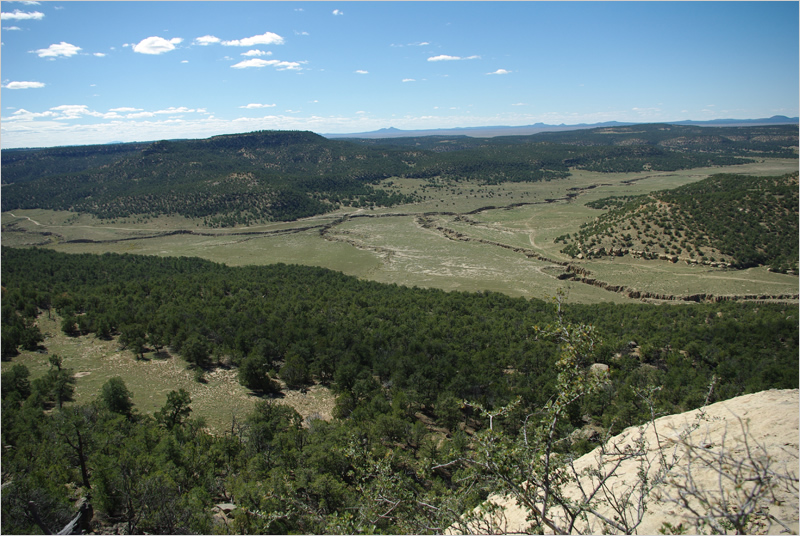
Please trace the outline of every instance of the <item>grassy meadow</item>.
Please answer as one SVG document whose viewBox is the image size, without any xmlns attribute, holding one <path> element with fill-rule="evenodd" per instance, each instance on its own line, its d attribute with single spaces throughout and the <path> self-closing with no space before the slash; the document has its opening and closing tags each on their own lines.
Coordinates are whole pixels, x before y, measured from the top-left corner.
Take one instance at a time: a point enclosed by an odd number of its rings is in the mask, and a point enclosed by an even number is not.
<svg viewBox="0 0 800 536">
<path fill-rule="evenodd" d="M 558 288 L 566 289 L 568 301 L 584 303 L 634 303 L 626 296 L 582 283 L 557 279 L 564 267 L 526 254 L 531 251 L 546 259 L 580 265 L 599 281 L 650 292 L 678 295 L 705 293 L 727 295 L 797 293 L 798 277 L 768 272 L 764 267 L 738 271 L 624 257 L 574 261 L 561 253 L 553 238 L 578 231 L 579 226 L 601 214 L 584 203 L 612 195 L 642 194 L 695 182 L 715 173 L 730 172 L 757 175 L 782 174 L 797 170 L 797 161 L 775 160 L 741 166 L 669 172 L 614 174 L 577 172 L 567 180 L 489 186 L 466 182 L 429 184 L 418 179 L 388 180 L 381 185 L 391 192 L 414 193 L 424 198 L 418 204 L 376 209 L 343 209 L 338 212 L 297 221 L 224 229 L 204 229 L 199 223 L 182 217 L 134 218 L 104 221 L 91 216 L 41 210 L 22 210 L 2 213 L 2 244 L 13 247 L 39 246 L 70 253 L 128 253 L 163 256 L 192 256 L 232 265 L 262 265 L 280 263 L 321 266 L 373 281 L 457 291 L 493 291 L 530 298 L 550 298 Z M 237 382 L 236 370 L 218 367 L 205 375 L 205 383 L 197 383 L 181 357 L 146 353 L 147 360 L 138 361 L 130 351 L 120 350 L 117 340 L 106 341 L 90 336 L 68 337 L 59 330 L 60 318 L 41 316 L 39 322 L 48 354 L 59 354 L 77 376 L 76 402 L 89 402 L 109 378 L 121 375 L 134 395 L 134 403 L 140 412 L 153 413 L 164 404 L 168 392 L 182 387 L 191 393 L 195 415 L 204 417 L 212 429 L 221 430 L 230 425 L 232 416 L 245 417 L 257 399 Z M 332 393 L 319 385 L 304 392 L 285 390 L 281 402 L 290 404 L 304 416 L 317 414 L 329 418 L 333 403 Z M 3 370 L 17 363 L 25 364 L 36 378 L 48 369 L 47 353 L 25 352 L 2 364 Z M 333 226 L 344 215 L 350 216 Z"/>
<path fill-rule="evenodd" d="M 193 371 L 188 369 L 185 360 L 164 350 L 160 353 L 146 352 L 144 360 L 140 360 L 129 350 L 121 350 L 117 339 L 103 340 L 91 335 L 71 337 L 64 334 L 60 328 L 61 318 L 54 313 L 50 319 L 46 314 L 39 317 L 38 325 L 45 338 L 43 345 L 47 348 L 47 353 L 22 351 L 10 361 L 1 362 L 3 371 L 17 364 L 23 364 L 29 369 L 32 379 L 44 375 L 50 367 L 48 357 L 57 353 L 63 360 L 63 367 L 72 370 L 76 378 L 75 402 L 81 404 L 91 403 L 98 395 L 104 383 L 114 376 L 121 376 L 131 393 L 134 406 L 142 413 L 153 414 L 165 404 L 168 392 L 182 388 L 189 392 L 192 400 L 193 416 L 203 417 L 210 428 L 221 432 L 229 427 L 233 418 L 241 420 L 252 410 L 258 398 L 239 383 L 236 368 L 216 367 L 204 374 L 204 383 L 195 381 Z M 284 390 L 284 396 L 276 398 L 276 402 L 291 405 L 304 417 L 318 415 L 323 418 L 330 418 L 334 402 L 334 395 L 326 387 L 314 386 L 304 392 Z"/>
<path fill-rule="evenodd" d="M 206 229 L 197 222 L 183 217 L 136 218 L 101 220 L 88 215 L 40 210 L 22 210 L 2 214 L 2 243 L 11 246 L 40 246 L 71 253 L 128 253 L 165 256 L 195 256 L 230 265 L 260 265 L 280 263 L 322 266 L 354 276 L 387 283 L 465 291 L 492 290 L 516 296 L 543 298 L 553 295 L 555 288 L 569 286 L 571 302 L 632 301 L 621 295 L 579 283 L 565 283 L 555 278 L 563 268 L 487 242 L 530 250 L 546 258 L 562 262 L 570 261 L 553 238 L 575 231 L 601 213 L 585 206 L 586 202 L 613 195 L 636 195 L 685 185 L 722 172 L 756 175 L 782 174 L 797 170 L 797 161 L 773 159 L 754 164 L 677 171 L 612 174 L 577 171 L 569 179 L 532 183 L 489 185 L 467 182 L 388 179 L 381 186 L 391 192 L 414 193 L 422 199 L 416 204 L 374 209 L 342 209 L 335 213 L 296 221 L 223 229 Z M 608 260 L 575 261 L 600 280 L 645 291 L 673 294 L 796 294 L 798 278 L 754 269 L 739 272 L 625 257 Z M 451 230 L 470 240 L 453 240 L 435 228 Z M 323 227 L 347 213 L 350 218 L 322 233 Z M 420 225 L 420 214 L 431 226 Z"/>
</svg>

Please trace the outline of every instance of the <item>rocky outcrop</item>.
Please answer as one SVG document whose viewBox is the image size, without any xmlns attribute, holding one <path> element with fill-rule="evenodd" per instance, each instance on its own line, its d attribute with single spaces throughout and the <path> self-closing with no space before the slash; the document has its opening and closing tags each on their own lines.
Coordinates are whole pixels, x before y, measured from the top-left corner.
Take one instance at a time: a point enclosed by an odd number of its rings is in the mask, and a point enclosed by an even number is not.
<svg viewBox="0 0 800 536">
<path fill-rule="evenodd" d="M 772 390 L 742 396 L 688 412 L 659 418 L 646 426 L 628 428 L 593 451 L 575 460 L 573 466 L 584 490 L 595 488 L 597 480 L 586 472 L 597 468 L 606 475 L 615 464 L 616 469 L 606 482 L 607 490 L 619 498 L 637 482 L 644 469 L 654 485 L 644 497 L 647 508 L 634 532 L 638 534 L 657 534 L 670 526 L 679 533 L 697 533 L 701 527 L 710 532 L 709 525 L 700 526 L 696 515 L 686 505 L 701 513 L 709 512 L 709 507 L 701 505 L 697 497 L 707 497 L 712 504 L 720 505 L 722 493 L 728 502 L 728 512 L 733 513 L 747 509 L 752 512 L 746 522 L 747 533 L 768 534 L 797 534 L 800 529 L 798 491 L 800 445 L 798 439 L 800 420 L 798 389 L 790 390 Z M 480 524 L 483 531 L 488 524 L 511 533 L 524 533 L 528 523 L 525 512 L 512 498 L 496 495 L 488 500 L 501 507 L 500 512 Z M 573 533 L 599 534 L 613 532 L 601 518 L 591 515 L 573 528 Z M 616 515 L 606 494 L 595 503 L 596 511 L 610 520 Z M 644 444 L 644 457 L 621 459 L 620 453 L 639 449 Z M 581 496 L 575 482 L 565 486 L 566 495 L 577 500 Z M 635 488 L 631 497 L 637 503 L 640 495 Z M 726 524 L 713 517 L 709 519 L 723 528 Z M 753 502 L 746 502 L 746 494 L 750 494 Z"/>
</svg>

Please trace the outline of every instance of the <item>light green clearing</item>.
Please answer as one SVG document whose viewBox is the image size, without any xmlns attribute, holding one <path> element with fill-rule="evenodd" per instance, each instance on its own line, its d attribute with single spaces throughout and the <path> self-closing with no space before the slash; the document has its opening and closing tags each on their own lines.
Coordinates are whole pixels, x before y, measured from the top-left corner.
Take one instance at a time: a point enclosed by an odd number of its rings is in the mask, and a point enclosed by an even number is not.
<svg viewBox="0 0 800 536">
<path fill-rule="evenodd" d="M 797 278 L 758 270 L 730 271 L 658 261 L 643 261 L 627 257 L 576 262 L 559 252 L 563 245 L 552 242 L 557 236 L 573 233 L 603 212 L 585 207 L 585 202 L 613 195 L 637 195 L 692 183 L 718 172 L 773 176 L 798 170 L 797 160 L 772 160 L 752 164 L 669 172 L 610 174 L 576 171 L 570 179 L 536 183 L 508 183 L 491 187 L 471 182 L 439 181 L 437 188 L 417 179 L 390 179 L 382 183 L 386 189 L 428 197 L 419 203 L 375 210 L 347 209 L 303 220 L 229 229 L 206 229 L 193 220 L 179 217 L 135 218 L 104 222 L 91 216 L 41 210 L 25 210 L 2 213 L 2 244 L 12 246 L 40 245 L 66 252 L 111 252 L 166 256 L 195 256 L 235 266 L 282 263 L 321 266 L 373 281 L 450 290 L 503 292 L 510 295 L 541 298 L 552 296 L 557 288 L 570 287 L 570 302 L 631 302 L 624 296 L 587 285 L 555 279 L 564 269 L 490 244 L 451 240 L 435 229 L 425 229 L 416 222 L 415 215 L 427 213 L 435 225 L 479 239 L 532 250 L 547 258 L 579 264 L 592 272 L 592 277 L 613 285 L 666 294 L 797 294 Z M 345 213 L 352 217 L 322 236 L 319 229 Z M 443 212 L 465 213 L 488 207 L 500 207 L 468 215 L 469 224 Z M 184 234 L 146 238 L 174 230 L 189 230 L 211 236 Z M 546 203 L 546 199 L 560 199 L 583 188 L 573 200 Z M 75 239 L 106 240 L 100 243 L 63 243 Z M 267 235 L 242 235 L 255 232 L 280 233 Z M 10 232 L 12 228 L 28 232 Z"/>
<path fill-rule="evenodd" d="M 63 368 L 72 369 L 76 376 L 75 403 L 88 404 L 97 398 L 103 384 L 113 377 L 120 376 L 133 394 L 133 402 L 140 413 L 152 414 L 163 406 L 170 391 L 182 388 L 188 391 L 192 399 L 193 417 L 203 416 L 212 430 L 223 430 L 230 425 L 233 414 L 240 419 L 250 412 L 258 398 L 238 383 L 236 369 L 217 368 L 206 374 L 207 384 L 195 382 L 193 372 L 186 368 L 187 363 L 179 357 L 154 358 L 152 353 L 145 354 L 148 359 L 137 361 L 130 351 L 120 350 L 116 340 L 105 341 L 90 335 L 69 338 L 60 331 L 60 317 L 54 314 L 52 320 L 45 314 L 38 318 L 39 327 L 45 337 L 44 344 L 47 349 L 47 354 L 23 351 L 9 362 L 2 362 L 2 372 L 17 364 L 24 364 L 29 370 L 33 379 L 45 374 L 49 367 L 48 356 L 56 353 L 63 358 Z"/>
<path fill-rule="evenodd" d="M 382 259 L 382 265 L 365 276 L 372 280 L 409 286 L 432 287 L 447 290 L 476 291 L 484 290 L 501 292 L 511 295 L 546 299 L 552 297 L 558 285 L 555 276 L 563 270 L 548 263 L 532 259 L 507 249 L 485 244 L 450 240 L 437 231 L 420 227 L 413 217 L 398 217 L 351 220 L 337 227 L 327 235 L 330 239 L 347 240 L 357 248 L 371 251 Z M 583 301 L 623 301 L 623 297 L 582 284 L 571 297 Z"/>
</svg>

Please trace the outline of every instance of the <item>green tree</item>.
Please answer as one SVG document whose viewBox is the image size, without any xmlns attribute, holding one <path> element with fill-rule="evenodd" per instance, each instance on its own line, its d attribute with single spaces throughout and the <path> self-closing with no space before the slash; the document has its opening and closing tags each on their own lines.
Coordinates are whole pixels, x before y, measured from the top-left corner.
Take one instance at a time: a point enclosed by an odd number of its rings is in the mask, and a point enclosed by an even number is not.
<svg viewBox="0 0 800 536">
<path fill-rule="evenodd" d="M 167 400 L 164 406 L 154 415 L 157 421 L 162 424 L 168 429 L 172 429 L 183 424 L 192 411 L 190 393 L 181 388 L 177 391 L 171 391 L 167 396 Z"/>
<path fill-rule="evenodd" d="M 279 372 L 281 378 L 289 388 L 294 389 L 300 388 L 307 384 L 309 380 L 309 375 L 308 368 L 304 359 L 298 353 L 290 353 L 287 357 L 285 362 Z"/>
<path fill-rule="evenodd" d="M 181 350 L 181 354 L 187 362 L 197 367 L 204 368 L 209 365 L 210 359 L 209 361 L 210 353 L 208 343 L 197 334 L 193 334 L 183 343 Z"/>
<path fill-rule="evenodd" d="M 5 398 L 12 393 L 17 393 L 19 399 L 24 401 L 31 393 L 31 384 L 29 379 L 30 373 L 27 367 L 22 364 L 14 364 L 11 368 L 6 370 L 2 375 L 2 397 Z"/>
<path fill-rule="evenodd" d="M 71 314 L 67 314 L 62 320 L 61 326 L 62 332 L 69 336 L 74 336 L 78 334 L 77 318 Z"/>
<path fill-rule="evenodd" d="M 71 369 L 62 369 L 62 358 L 56 354 L 49 356 L 50 368 L 45 375 L 34 380 L 31 385 L 32 394 L 44 402 L 53 403 L 60 409 L 64 403 L 73 400 L 76 380 Z"/>
<path fill-rule="evenodd" d="M 267 363 L 265 359 L 256 355 L 249 355 L 239 366 L 238 376 L 241 384 L 255 391 L 266 393 L 270 393 L 278 391 L 279 387 L 270 377 L 267 368 Z"/>
<path fill-rule="evenodd" d="M 140 324 L 132 324 L 122 328 L 119 341 L 123 348 L 128 348 L 135 353 L 137 359 L 143 359 L 147 341 L 145 329 Z"/>
<path fill-rule="evenodd" d="M 118 376 L 110 378 L 102 387 L 100 397 L 101 404 L 112 412 L 131 417 L 131 412 L 133 408 L 133 403 L 131 399 L 133 394 L 129 391 L 122 378 Z"/>
</svg>

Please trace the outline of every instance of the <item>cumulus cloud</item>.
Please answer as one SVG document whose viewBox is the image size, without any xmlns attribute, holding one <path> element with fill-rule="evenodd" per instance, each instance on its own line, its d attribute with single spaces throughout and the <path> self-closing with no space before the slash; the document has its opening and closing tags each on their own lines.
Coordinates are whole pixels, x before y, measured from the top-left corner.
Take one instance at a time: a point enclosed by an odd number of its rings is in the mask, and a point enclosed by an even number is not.
<svg viewBox="0 0 800 536">
<path fill-rule="evenodd" d="M 39 57 L 56 57 L 61 56 L 70 57 L 77 54 L 82 49 L 74 45 L 62 41 L 61 43 L 51 45 L 45 49 L 40 49 L 35 51 Z"/>
<path fill-rule="evenodd" d="M 264 51 L 256 49 L 253 49 L 248 51 L 240 54 L 243 56 L 250 57 L 258 56 L 271 55 L 272 55 L 272 52 L 268 51 Z"/>
<path fill-rule="evenodd" d="M 59 113 L 58 118 L 63 119 L 77 119 L 83 116 L 102 117 L 106 117 L 108 114 L 103 113 L 90 110 L 87 105 L 62 105 L 50 108 L 50 110 Z M 110 115 L 116 116 L 116 114 L 114 113 Z"/>
<path fill-rule="evenodd" d="M 267 66 L 273 66 L 279 70 L 300 70 L 301 68 L 300 63 L 275 60 L 266 60 L 255 58 L 246 60 L 230 66 L 237 69 L 254 68 L 259 68 Z"/>
<path fill-rule="evenodd" d="M 338 9 L 336 9 L 331 13 L 335 16 L 340 16 L 344 14 L 343 12 Z"/>
<path fill-rule="evenodd" d="M 368 71 L 364 70 L 356 70 L 355 73 L 358 74 L 368 74 Z"/>
<path fill-rule="evenodd" d="M 0 14 L 0 20 L 40 20 L 44 18 L 44 14 L 40 12 L 23 12 L 18 9 L 11 13 L 4 12 Z"/>
<path fill-rule="evenodd" d="M 134 52 L 152 55 L 159 55 L 174 50 L 176 45 L 182 42 L 183 38 L 174 38 L 169 40 L 156 36 L 152 36 L 142 40 L 137 44 L 133 46 Z"/>
<path fill-rule="evenodd" d="M 267 104 L 251 103 L 243 106 L 239 106 L 239 108 L 250 109 L 269 108 L 274 107 L 277 105 L 275 104 Z"/>
<path fill-rule="evenodd" d="M 513 71 L 511 71 L 504 69 L 499 69 L 493 72 L 487 73 L 485 74 L 489 75 L 500 75 L 509 74 Z"/>
<path fill-rule="evenodd" d="M 415 82 L 416 80 L 412 78 L 405 78 L 407 79 L 403 79 L 402 82 Z"/>
<path fill-rule="evenodd" d="M 233 68 L 239 69 L 252 68 L 259 68 L 274 64 L 278 60 L 265 60 L 254 58 L 255 59 L 246 60 L 238 63 L 231 66 Z"/>
<path fill-rule="evenodd" d="M 467 60 L 478 59 L 481 57 L 476 55 L 465 57 L 446 55 L 440 55 L 436 56 L 430 57 L 426 60 L 430 62 L 443 61 L 450 61 Z"/>
<path fill-rule="evenodd" d="M 7 27 L 3 27 L 2 29 L 6 31 L 20 31 L 21 29 L 20 27 L 14 26 L 11 26 Z"/>
<path fill-rule="evenodd" d="M 222 41 L 221 44 L 225 46 L 245 46 L 270 45 L 277 45 L 284 44 L 284 39 L 280 35 L 270 32 L 266 32 L 266 33 L 239 40 Z"/>
<path fill-rule="evenodd" d="M 194 43 L 201 46 L 207 46 L 211 44 L 219 43 L 221 40 L 215 36 L 209 35 L 204 35 L 206 36 L 199 37 L 194 40 Z"/>
<path fill-rule="evenodd" d="M 15 81 L 7 83 L 4 87 L 8 89 L 25 89 L 40 88 L 45 87 L 45 83 L 30 81 Z"/>
<path fill-rule="evenodd" d="M 38 112 L 40 113 L 31 112 L 25 109 L 21 109 L 14 111 L 11 118 L 4 118 L 4 121 L 31 121 L 38 118 L 47 117 L 52 117 L 58 114 L 52 111 Z"/>
<path fill-rule="evenodd" d="M 96 57 L 104 57 L 107 55 L 104 53 L 94 53 L 93 55 Z"/>
</svg>

